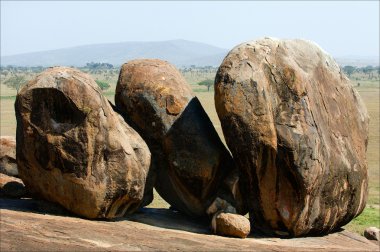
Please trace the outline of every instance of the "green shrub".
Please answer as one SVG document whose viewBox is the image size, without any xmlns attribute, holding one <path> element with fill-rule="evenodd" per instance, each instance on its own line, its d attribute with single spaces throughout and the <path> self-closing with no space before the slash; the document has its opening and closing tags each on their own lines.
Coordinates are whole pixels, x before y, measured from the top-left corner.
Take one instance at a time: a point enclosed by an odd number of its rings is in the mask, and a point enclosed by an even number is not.
<svg viewBox="0 0 380 252">
<path fill-rule="evenodd" d="M 96 80 L 96 82 L 101 89 L 101 90 L 105 90 L 109 88 L 110 86 L 110 84 L 106 82 L 98 80 Z"/>
<path fill-rule="evenodd" d="M 371 207 L 371 206 L 365 208 L 363 212 L 357 217 L 344 227 L 346 229 L 360 234 L 363 235 L 366 228 L 371 226 L 380 227 L 380 215 L 379 208 L 375 206 Z"/>
<path fill-rule="evenodd" d="M 209 91 L 211 86 L 215 85 L 214 84 L 214 81 L 210 79 L 205 79 L 207 80 L 204 80 L 198 83 L 198 85 L 205 86 L 207 86 L 208 90 L 206 91 Z"/>
</svg>

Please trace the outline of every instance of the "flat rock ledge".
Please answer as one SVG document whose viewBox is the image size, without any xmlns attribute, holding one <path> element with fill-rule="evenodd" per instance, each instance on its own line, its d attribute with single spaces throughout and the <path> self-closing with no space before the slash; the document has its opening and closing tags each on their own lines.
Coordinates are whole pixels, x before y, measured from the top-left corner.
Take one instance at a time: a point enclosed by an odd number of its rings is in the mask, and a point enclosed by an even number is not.
<svg viewBox="0 0 380 252">
<path fill-rule="evenodd" d="M 76 217 L 64 215 L 64 210 L 60 210 L 58 206 L 42 201 L 31 199 L 0 199 L 0 251 L 75 251 L 136 251 L 159 250 L 170 251 L 174 250 L 187 251 L 304 251 L 378 251 L 378 245 L 357 234 L 354 234 L 344 230 L 321 237 L 312 237 L 287 239 L 262 237 L 254 234 L 243 240 L 238 238 L 229 238 L 211 235 L 209 227 L 169 209 L 162 209 L 146 208 L 126 218 L 121 218 L 111 221 L 88 220 Z"/>
</svg>

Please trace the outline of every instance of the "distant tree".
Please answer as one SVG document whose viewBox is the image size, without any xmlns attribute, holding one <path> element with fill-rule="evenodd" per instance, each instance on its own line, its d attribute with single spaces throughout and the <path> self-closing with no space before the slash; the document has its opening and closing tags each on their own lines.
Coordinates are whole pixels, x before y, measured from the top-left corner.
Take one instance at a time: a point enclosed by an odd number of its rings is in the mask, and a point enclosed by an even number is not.
<svg viewBox="0 0 380 252">
<path fill-rule="evenodd" d="M 356 67 L 348 65 L 343 67 L 343 71 L 350 77 L 351 77 L 351 75 L 356 69 Z"/>
<path fill-rule="evenodd" d="M 5 77 L 9 74 L 9 71 L 5 69 L 2 69 L 1 72 Z"/>
<path fill-rule="evenodd" d="M 17 95 L 22 86 L 26 84 L 27 81 L 25 77 L 21 75 L 15 75 L 4 81 L 4 84 L 10 88 L 14 89 L 17 91 Z"/>
<path fill-rule="evenodd" d="M 90 70 L 99 69 L 112 69 L 113 67 L 113 65 L 108 63 L 99 63 L 89 62 L 91 63 L 86 63 L 86 67 L 90 69 Z"/>
<path fill-rule="evenodd" d="M 379 66 L 377 67 L 376 68 L 377 74 L 380 74 L 380 66 Z"/>
<path fill-rule="evenodd" d="M 105 90 L 109 88 L 110 86 L 107 82 L 99 81 L 101 80 L 96 80 L 96 82 L 101 89 L 101 90 Z"/>
<path fill-rule="evenodd" d="M 214 80 L 209 79 L 205 79 L 207 80 L 204 80 L 198 83 L 198 85 L 205 86 L 207 86 L 209 92 L 211 86 L 215 85 L 214 84 Z"/>
<path fill-rule="evenodd" d="M 362 70 L 363 73 L 368 74 L 368 78 L 372 78 L 372 72 L 374 69 L 374 67 L 370 65 L 369 66 L 363 67 Z"/>
</svg>

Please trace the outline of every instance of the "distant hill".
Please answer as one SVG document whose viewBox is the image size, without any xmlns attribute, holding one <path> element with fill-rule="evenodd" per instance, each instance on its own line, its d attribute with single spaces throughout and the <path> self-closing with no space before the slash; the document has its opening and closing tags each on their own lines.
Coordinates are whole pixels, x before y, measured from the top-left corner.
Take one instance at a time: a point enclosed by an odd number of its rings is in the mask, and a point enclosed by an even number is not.
<svg viewBox="0 0 380 252">
<path fill-rule="evenodd" d="M 363 67 L 371 65 L 372 66 L 379 66 L 379 56 L 365 56 L 345 56 L 343 57 L 336 57 L 335 59 L 340 66 L 344 66 L 349 65 L 357 67 Z"/>
<path fill-rule="evenodd" d="M 1 57 L 1 66 L 11 65 L 20 66 L 54 66 L 58 65 L 71 66 L 83 66 L 90 62 L 96 62 L 109 63 L 118 66 L 130 60 L 140 58 L 157 58 L 166 60 L 178 67 L 184 67 L 192 65 L 201 66 L 219 66 L 229 50 L 198 42 L 183 40 L 171 40 L 167 41 L 147 42 L 128 42 L 86 45 L 61 49 L 21 54 Z M 338 64 L 342 66 L 349 65 L 360 67 L 370 65 L 375 66 L 379 66 L 379 57 L 373 57 L 347 56 L 345 57 L 336 57 Z"/>
<path fill-rule="evenodd" d="M 202 43 L 183 40 L 169 40 L 171 41 L 147 42 L 127 42 L 89 45 L 53 50 L 7 56 L 1 57 L 1 66 L 11 65 L 20 66 L 53 66 L 57 65 L 74 66 L 83 66 L 89 62 L 100 62 L 109 63 L 118 66 L 130 60 L 140 58 L 157 58 L 169 61 L 179 67 L 194 65 L 201 66 L 219 66 L 229 50 Z"/>
</svg>

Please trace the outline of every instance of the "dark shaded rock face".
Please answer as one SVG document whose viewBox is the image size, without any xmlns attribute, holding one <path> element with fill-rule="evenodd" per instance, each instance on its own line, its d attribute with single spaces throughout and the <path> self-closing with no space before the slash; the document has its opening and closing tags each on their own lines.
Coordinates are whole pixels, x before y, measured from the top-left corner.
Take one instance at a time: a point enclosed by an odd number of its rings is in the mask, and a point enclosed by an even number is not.
<svg viewBox="0 0 380 252">
<path fill-rule="evenodd" d="M 156 190 L 164 199 L 176 209 L 189 215 L 199 217 L 206 216 L 206 209 L 216 197 L 219 188 L 223 188 L 224 192 L 220 191 L 224 198 L 233 201 L 234 195 L 231 189 L 239 181 L 237 180 L 229 184 L 223 182 L 228 173 L 232 172 L 235 166 L 231 157 L 219 138 L 210 120 L 198 100 L 191 91 L 190 87 L 175 67 L 165 61 L 149 59 L 145 60 L 133 60 L 123 65 L 120 73 L 115 96 L 116 107 L 125 117 L 127 121 L 140 133 L 147 142 L 151 151 L 156 171 L 151 175 L 149 183 L 155 183 Z"/>
<path fill-rule="evenodd" d="M 17 121 L 17 158 L 19 174 L 30 192 L 51 201 L 59 203 L 67 209 L 79 215 L 89 218 L 109 218 L 118 217 L 136 210 L 142 202 L 145 182 L 150 166 L 150 153 L 148 147 L 139 135 L 125 123 L 122 117 L 113 111 L 112 107 L 103 95 L 94 80 L 88 75 L 74 69 L 62 67 L 55 67 L 47 70 L 40 74 L 19 92 L 15 105 Z"/>
<path fill-rule="evenodd" d="M 16 160 L 16 141 L 14 137 L 10 136 L 1 136 L 0 139 L 0 173 L 7 174 L 5 175 L 11 176 L 18 177 L 17 163 Z"/>
<path fill-rule="evenodd" d="M 365 237 L 370 240 L 380 241 L 378 240 L 380 240 L 380 232 L 379 228 L 373 227 L 369 227 L 365 229 L 364 233 L 364 237 Z"/>
<path fill-rule="evenodd" d="M 0 173 L 0 198 L 19 198 L 27 196 L 27 192 L 26 191 L 25 186 L 21 180 L 21 179 L 11 176 L 10 176 Z"/>
<path fill-rule="evenodd" d="M 368 138 L 368 114 L 357 92 L 351 87 L 349 79 L 344 75 L 334 60 L 313 43 L 300 40 L 287 40 L 264 39 L 241 44 L 228 53 L 218 71 L 215 82 L 215 104 L 227 143 L 242 174 L 242 194 L 247 197 L 252 227 L 271 234 L 296 236 L 327 233 L 347 223 L 353 218 L 361 213 L 366 203 L 368 180 L 366 159 L 365 155 Z"/>
</svg>

